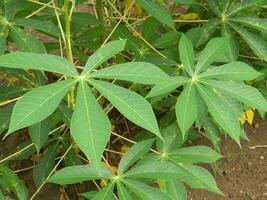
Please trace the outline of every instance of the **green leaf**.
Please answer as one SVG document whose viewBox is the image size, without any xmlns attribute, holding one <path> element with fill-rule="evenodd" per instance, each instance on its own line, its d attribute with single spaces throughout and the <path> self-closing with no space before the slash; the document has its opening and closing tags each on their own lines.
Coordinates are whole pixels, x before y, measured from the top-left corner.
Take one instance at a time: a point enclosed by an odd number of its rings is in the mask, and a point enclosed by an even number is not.
<svg viewBox="0 0 267 200">
<path fill-rule="evenodd" d="M 76 82 L 72 80 L 66 80 L 62 81 L 36 88 L 22 96 L 16 103 L 13 110 L 11 118 L 8 132 L 6 136 L 17 130 L 34 124 L 43 120 L 53 113 L 69 90 Z"/>
<path fill-rule="evenodd" d="M 215 1 L 217 0 L 205 0 L 208 4 L 209 8 L 211 9 L 213 13 L 220 17 L 222 14 L 221 10 L 218 4 L 219 3 Z"/>
<path fill-rule="evenodd" d="M 172 0 L 175 2 L 181 4 L 192 4 L 199 5 L 200 3 L 196 0 Z"/>
<path fill-rule="evenodd" d="M 123 175 L 124 177 L 131 178 L 142 178 L 153 179 L 168 180 L 179 179 L 181 176 L 181 170 L 174 164 L 170 162 L 166 161 L 150 161 L 152 162 L 141 164 L 143 165 L 138 165 L 134 167 L 133 167 Z"/>
<path fill-rule="evenodd" d="M 111 102 L 114 107 L 128 119 L 134 123 L 147 130 L 150 131 L 156 135 L 161 138 L 161 137 L 157 122 L 151 106 L 148 101 L 138 94 L 130 90 L 117 86 L 113 84 L 101 81 L 95 80 L 90 80 L 90 83 L 93 84 L 96 89 L 100 91 L 101 94 Z"/>
<path fill-rule="evenodd" d="M 181 33 L 176 31 L 170 31 L 162 35 L 154 41 L 153 41 L 152 45 L 156 48 L 162 49 L 166 48 L 170 46 L 172 46 L 178 42 L 181 36 Z"/>
<path fill-rule="evenodd" d="M 162 140 L 157 140 L 157 150 L 165 154 L 169 152 L 174 149 L 176 149 L 179 147 L 186 141 L 187 137 L 185 137 L 183 138 L 182 134 L 178 126 L 177 122 L 175 122 L 161 130 L 162 135 L 164 139 L 164 143 Z"/>
<path fill-rule="evenodd" d="M 92 200 L 114 200 L 113 197 L 113 193 L 114 185 L 115 187 L 114 181 L 109 182 L 104 188 L 103 188 L 93 196 Z"/>
<path fill-rule="evenodd" d="M 184 68 L 188 74 L 193 75 L 195 65 L 194 67 L 195 56 L 194 53 L 194 48 L 192 42 L 183 34 L 180 41 L 179 46 L 179 52 L 181 63 L 183 64 Z"/>
<path fill-rule="evenodd" d="M 5 131 L 7 130 L 9 123 L 12 112 L 14 105 L 15 104 L 11 104 L 5 107 L 0 109 L 0 134 L 1 134 Z"/>
<path fill-rule="evenodd" d="M 101 47 L 89 57 L 86 63 L 86 65 L 83 72 L 82 71 L 82 75 L 86 76 L 87 75 L 94 69 L 112 57 L 120 52 L 124 50 L 126 44 L 126 40 L 114 40 L 116 41 L 112 41 L 106 44 Z"/>
<path fill-rule="evenodd" d="M 46 53 L 46 51 L 45 47 L 42 42 L 27 33 L 26 33 L 19 28 L 18 28 L 14 26 L 12 27 L 11 28 L 11 32 L 10 36 L 15 43 L 18 50 L 22 52 L 43 53 Z"/>
<path fill-rule="evenodd" d="M 256 71 L 256 70 L 245 63 L 241 62 L 232 62 L 227 64 L 216 67 L 210 68 L 205 71 L 199 75 L 199 78 L 213 78 L 223 80 L 253 80 L 257 78 L 257 77 L 261 75 L 262 74 Z"/>
<path fill-rule="evenodd" d="M 53 169 L 55 162 L 56 157 L 58 148 L 58 142 L 51 147 L 50 148 L 46 153 L 37 163 L 33 170 L 33 177 L 35 185 L 38 188 L 47 178 L 50 173 Z"/>
<path fill-rule="evenodd" d="M 17 174 L 7 167 L 1 164 L 0 167 L 0 171 L 1 177 L 0 175 L 0 180 L 4 181 L 4 182 L 8 188 L 4 188 L 13 192 L 19 200 L 27 200 L 28 198 L 28 193 L 27 189 L 25 185 L 19 178 L 17 175 Z"/>
<path fill-rule="evenodd" d="M 254 6 L 259 6 L 266 5 L 266 0 L 243 0 L 239 3 L 237 3 L 233 5 L 231 5 L 230 10 L 229 8 L 225 14 L 225 17 L 228 17 L 240 11 L 248 8 Z"/>
<path fill-rule="evenodd" d="M 267 61 L 267 43 L 259 36 L 254 33 L 248 31 L 240 26 L 237 25 L 233 23 L 230 23 L 230 24 L 235 30 L 247 43 L 251 49 L 255 52 L 258 57 L 266 61 Z"/>
<path fill-rule="evenodd" d="M 102 179 L 109 178 L 113 177 L 112 173 L 105 167 L 101 165 L 101 168 L 97 168 L 93 165 L 78 165 L 76 166 L 66 167 L 54 173 L 48 180 L 48 182 L 64 185 L 72 184 L 91 180 L 97 180 Z"/>
<path fill-rule="evenodd" d="M 145 10 L 150 14 L 156 18 L 156 19 L 165 24 L 171 28 L 174 29 L 174 27 L 171 15 L 170 14 L 170 13 L 161 6 L 157 4 L 150 0 L 136 0 L 136 2 L 141 8 Z"/>
<path fill-rule="evenodd" d="M 221 140 L 220 138 L 221 134 L 220 136 L 220 131 L 218 127 L 209 119 L 207 119 L 204 124 L 203 127 L 207 136 L 212 143 L 218 152 L 219 150 L 220 152 L 220 146 Z"/>
<path fill-rule="evenodd" d="M 6 32 L 8 32 L 4 29 L 6 28 L 5 26 L 1 26 L 0 29 L 0 55 L 4 54 L 6 49 Z"/>
<path fill-rule="evenodd" d="M 218 58 L 227 50 L 227 38 L 212 38 L 207 44 L 203 51 L 201 52 L 197 62 L 195 74 L 204 70 L 207 68 Z"/>
<path fill-rule="evenodd" d="M 171 196 L 173 200 L 187 200 L 187 194 L 185 186 L 180 181 L 176 180 L 172 180 L 170 181 L 166 181 L 165 183 L 166 189 L 166 193 L 170 195 Z"/>
<path fill-rule="evenodd" d="M 111 134 L 111 127 L 110 122 L 108 118 L 103 110 L 95 98 L 86 82 L 81 81 L 77 92 L 76 103 L 72 117 L 70 129 L 71 130 L 71 134 L 74 140 L 80 148 L 89 158 L 92 163 L 96 166 L 100 165 L 101 158 Z"/>
<path fill-rule="evenodd" d="M 207 42 L 212 34 L 216 31 L 216 29 L 220 22 L 218 19 L 211 19 L 200 28 L 200 30 L 196 29 L 197 39 L 194 43 L 196 47 L 198 47 Z M 188 32 L 187 37 L 189 33 L 190 32 Z"/>
<path fill-rule="evenodd" d="M 146 97 L 147 98 L 155 97 L 160 95 L 167 94 L 171 92 L 180 86 L 183 85 L 189 81 L 190 80 L 186 77 L 180 76 L 176 76 L 174 77 L 170 77 L 167 79 L 166 79 L 164 83 L 161 83 L 154 86 Z"/>
<path fill-rule="evenodd" d="M 260 31 L 267 31 L 267 20 L 264 18 L 258 18 L 242 17 L 234 17 L 227 20 L 242 24 L 243 25 L 249 27 L 254 28 Z"/>
<path fill-rule="evenodd" d="M 42 31 L 56 37 L 59 37 L 60 35 L 60 31 L 58 27 L 51 23 L 46 22 L 33 19 L 23 18 L 19 18 L 12 22 L 12 24 L 14 24 L 20 26 L 30 27 L 34 29 Z"/>
<path fill-rule="evenodd" d="M 147 185 L 139 181 L 137 181 L 130 179 L 123 179 L 123 183 L 139 197 L 140 199 L 145 200 L 172 200 L 172 198 L 167 194 L 162 192 L 158 189 Z"/>
<path fill-rule="evenodd" d="M 3 67 L 19 69 L 29 69 L 45 71 L 60 73 L 61 74 L 71 76 L 77 76 L 79 75 L 75 68 L 70 62 L 63 58 L 58 56 L 43 54 L 30 53 L 22 52 L 14 52 L 16 53 L 11 53 L 3 55 L 0 56 L 0 65 Z"/>
<path fill-rule="evenodd" d="M 117 189 L 119 200 L 133 200 L 132 196 L 131 196 L 129 191 L 124 187 L 124 185 L 119 182 L 117 184 Z"/>
<path fill-rule="evenodd" d="M 131 63 L 126 63 L 114 65 L 95 72 L 89 75 L 90 77 L 97 78 L 117 79 L 120 80 L 131 81 L 136 83 L 147 84 L 152 84 L 150 85 L 157 84 L 163 82 L 164 82 L 165 79 L 169 77 L 168 75 L 159 68 L 152 64 L 143 62 L 133 62 Z"/>
<path fill-rule="evenodd" d="M 178 162 L 198 163 L 200 162 L 205 163 L 211 163 L 215 162 L 222 157 L 222 156 L 212 149 L 206 146 L 191 146 L 193 147 L 188 147 L 180 148 L 176 150 L 169 153 L 168 152 L 168 157 L 170 157 Z"/>
<path fill-rule="evenodd" d="M 220 90 L 224 92 L 230 96 L 247 105 L 253 108 L 255 108 L 263 111 L 267 111 L 267 101 L 257 89 L 248 85 L 232 82 L 223 81 L 211 80 L 207 80 L 203 83 L 205 84 Z"/>
<path fill-rule="evenodd" d="M 189 128 L 191 127 L 195 120 L 197 115 L 197 101 L 195 91 L 195 87 L 193 83 L 188 83 L 190 84 L 187 84 L 182 92 L 179 96 L 177 100 L 177 102 L 175 106 L 176 116 L 177 121 L 182 133 L 183 137 L 185 137 L 185 135 Z"/>
<path fill-rule="evenodd" d="M 150 140 L 144 140 L 140 142 L 139 142 L 132 146 L 122 158 L 119 164 L 118 169 L 118 174 L 121 174 L 134 163 L 138 160 L 149 151 L 154 141 L 154 139 Z"/>
<path fill-rule="evenodd" d="M 210 172 L 204 168 L 194 165 L 186 163 L 174 162 L 178 166 L 182 172 L 183 173 L 182 178 L 190 187 L 198 189 L 207 189 L 208 191 L 220 194 L 222 194 L 222 192 L 218 188 L 216 182 Z"/>
<path fill-rule="evenodd" d="M 31 139 L 35 146 L 38 152 L 39 152 L 42 147 L 46 142 L 48 138 L 48 134 L 50 130 L 50 125 L 48 120 L 46 119 L 33 125 L 29 127 L 29 134 L 31 138 Z"/>
<path fill-rule="evenodd" d="M 214 118 L 217 123 L 239 144 L 240 142 L 239 138 L 241 133 L 239 121 L 239 119 L 233 111 L 231 107 L 219 96 L 210 89 L 204 86 L 202 86 L 198 84 L 197 87 L 198 90 L 208 107 L 208 109 L 211 114 Z"/>
</svg>

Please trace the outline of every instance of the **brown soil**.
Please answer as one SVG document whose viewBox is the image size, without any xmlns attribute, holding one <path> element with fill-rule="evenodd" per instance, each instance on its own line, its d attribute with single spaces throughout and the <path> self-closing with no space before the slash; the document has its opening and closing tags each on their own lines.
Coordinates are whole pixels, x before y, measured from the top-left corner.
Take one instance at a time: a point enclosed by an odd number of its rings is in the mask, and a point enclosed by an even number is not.
<svg viewBox="0 0 267 200">
<path fill-rule="evenodd" d="M 215 178 L 219 188 L 225 193 L 225 197 L 207 192 L 203 190 L 190 190 L 188 199 L 191 200 L 267 200 L 267 118 L 263 121 L 256 121 L 254 127 L 246 125 L 246 132 L 251 142 L 242 141 L 242 150 L 232 141 L 228 139 L 223 140 L 221 149 L 222 153 L 225 157 L 217 163 Z M 205 144 L 205 141 L 200 141 L 201 144 Z"/>
</svg>

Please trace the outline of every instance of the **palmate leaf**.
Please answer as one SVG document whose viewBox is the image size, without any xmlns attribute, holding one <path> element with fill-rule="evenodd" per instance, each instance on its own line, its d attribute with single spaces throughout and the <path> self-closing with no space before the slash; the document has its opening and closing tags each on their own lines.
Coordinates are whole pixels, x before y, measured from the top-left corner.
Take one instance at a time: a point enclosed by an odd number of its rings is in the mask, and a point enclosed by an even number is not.
<svg viewBox="0 0 267 200">
<path fill-rule="evenodd" d="M 257 18 L 241 17 L 232 17 L 227 20 L 234 22 L 239 23 L 245 26 L 257 29 L 260 31 L 267 31 L 267 22 L 266 18 Z"/>
<path fill-rule="evenodd" d="M 190 187 L 198 189 L 207 189 L 208 191 L 220 194 L 223 194 L 217 186 L 216 182 L 210 172 L 204 168 L 194 165 L 187 163 L 182 163 L 175 161 L 172 160 L 177 166 L 180 170 L 182 174 L 182 178 L 184 182 L 190 186 Z"/>
<path fill-rule="evenodd" d="M 42 31 L 56 37 L 59 37 L 60 35 L 60 31 L 58 27 L 51 23 L 48 23 L 46 22 L 33 19 L 23 18 L 17 18 L 19 19 L 14 19 L 16 20 L 11 23 L 14 24 L 18 26 L 30 27 L 34 29 Z"/>
<path fill-rule="evenodd" d="M 262 74 L 258 72 L 254 69 L 245 63 L 241 62 L 233 62 L 217 67 L 210 68 L 205 71 L 199 75 L 200 78 L 211 79 L 216 78 L 214 79 L 227 80 L 253 80 L 257 78 L 257 77 L 261 75 Z"/>
<path fill-rule="evenodd" d="M 164 94 L 167 94 L 171 92 L 180 86 L 183 85 L 189 81 L 189 78 L 181 76 L 177 76 L 173 77 L 169 77 L 168 79 L 166 79 L 164 83 L 161 83 L 157 84 L 154 86 L 146 97 L 147 98 L 149 98 L 157 96 Z"/>
<path fill-rule="evenodd" d="M 80 148 L 86 155 L 95 166 L 99 167 L 100 165 L 101 157 L 103 152 L 110 137 L 111 131 L 111 127 L 110 122 L 108 118 L 103 110 L 96 100 L 89 87 L 85 81 L 81 81 L 77 92 L 76 103 L 72 117 L 71 122 L 70 131 L 71 129 L 71 134 L 74 140 Z"/>
<path fill-rule="evenodd" d="M 195 120 L 197 115 L 197 101 L 195 91 L 195 85 L 192 83 L 188 83 L 190 84 L 187 84 L 182 92 L 179 96 L 176 103 L 175 108 L 177 121 L 181 130 L 183 137 L 185 137 L 187 130 L 191 127 Z"/>
<path fill-rule="evenodd" d="M 133 199 L 130 193 L 125 187 L 124 185 L 119 182 L 115 185 L 117 185 L 117 190 L 119 199 L 122 200 L 133 200 Z"/>
<path fill-rule="evenodd" d="M 266 61 L 267 61 L 267 43 L 260 37 L 254 33 L 251 32 L 246 30 L 246 29 L 240 26 L 233 23 L 229 23 L 234 30 L 245 40 L 250 47 L 257 55 L 258 56 L 262 59 Z"/>
<path fill-rule="evenodd" d="M 50 129 L 50 125 L 48 119 L 46 119 L 33 125 L 29 127 L 29 134 L 31 138 L 31 139 L 35 146 L 38 152 L 39 152 L 42 147 L 46 142 L 48 138 L 48 134 Z"/>
<path fill-rule="evenodd" d="M 145 10 L 154 17 L 161 22 L 165 24 L 171 28 L 174 29 L 174 27 L 171 15 L 170 14 L 170 13 L 161 6 L 157 4 L 150 0 L 135 0 L 135 1 L 139 6 Z"/>
<path fill-rule="evenodd" d="M 1 183 L 3 180 L 7 188 L 5 188 L 5 189 L 13 192 L 19 200 L 27 200 L 28 198 L 28 193 L 27 189 L 25 185 L 19 178 L 15 172 L 14 172 L 10 169 L 2 164 L 0 166 L 0 172 L 1 174 L 0 179 Z"/>
<path fill-rule="evenodd" d="M 223 54 L 226 52 L 227 48 L 227 38 L 214 38 L 209 41 L 204 49 L 200 54 L 196 67 L 195 73 L 201 72 L 202 71 L 208 68 L 210 65 L 212 63 Z"/>
<path fill-rule="evenodd" d="M 138 165 L 132 168 L 123 175 L 124 176 L 128 178 L 142 178 L 153 179 L 168 180 L 172 180 L 181 178 L 182 174 L 181 170 L 174 164 L 170 162 L 166 161 L 151 161 L 151 162 L 140 165 Z"/>
<path fill-rule="evenodd" d="M 166 189 L 166 193 L 170 195 L 171 196 L 173 200 L 187 200 L 187 194 L 185 186 L 178 180 L 173 180 L 169 181 L 166 181 L 165 183 Z"/>
<path fill-rule="evenodd" d="M 106 168 L 102 165 L 101 168 L 97 168 L 93 165 L 75 165 L 77 166 L 66 167 L 54 173 L 48 180 L 48 182 L 53 183 L 64 185 L 72 184 L 81 182 L 85 181 L 94 180 L 104 179 L 113 177 L 112 173 Z"/>
<path fill-rule="evenodd" d="M 124 155 L 121 160 L 118 167 L 118 174 L 122 174 L 125 170 L 138 160 L 149 151 L 152 145 L 154 140 L 145 140 L 140 142 L 139 142 L 134 145 L 128 150 L 127 154 Z"/>
<path fill-rule="evenodd" d="M 113 200 L 113 193 L 114 185 L 115 187 L 114 181 L 109 182 L 104 188 L 103 188 L 93 196 L 92 200 Z"/>
<path fill-rule="evenodd" d="M 240 144 L 240 140 L 239 138 L 241 134 L 240 124 L 238 119 L 239 119 L 233 111 L 231 107 L 219 96 L 210 89 L 205 86 L 198 84 L 197 87 L 198 90 L 205 102 L 207 106 L 209 111 L 215 120 L 229 135 L 231 137 L 239 144 Z"/>
<path fill-rule="evenodd" d="M 206 146 L 194 146 L 192 147 L 188 147 L 180 148 L 169 153 L 168 152 L 168 157 L 170 157 L 178 162 L 199 163 L 199 162 L 206 163 L 213 163 L 215 162 L 222 157 L 222 156 L 212 149 Z"/>
<path fill-rule="evenodd" d="M 3 55 L 0 56 L 0 66 L 9 68 L 22 69 L 29 69 L 45 71 L 53 72 L 58 73 L 69 76 L 77 76 L 79 75 L 77 71 L 73 65 L 65 59 L 61 57 L 52 55 L 42 54 L 31 53 L 21 52 L 14 52 L 16 53 L 11 53 Z"/>
<path fill-rule="evenodd" d="M 46 153 L 37 163 L 33 170 L 33 175 L 34 183 L 37 188 L 45 181 L 47 177 L 53 169 L 57 152 L 58 147 L 58 143 L 57 143 L 53 145 Z"/>
<path fill-rule="evenodd" d="M 86 63 L 84 71 L 83 70 L 82 75 L 86 76 L 94 69 L 112 57 L 118 53 L 124 50 L 126 44 L 126 40 L 115 40 L 106 44 L 101 47 L 89 57 Z"/>
<path fill-rule="evenodd" d="M 193 45 L 191 41 L 183 34 L 180 41 L 179 46 L 179 52 L 181 63 L 183 63 L 185 69 L 188 74 L 193 75 L 194 69 L 194 62 L 195 58 Z"/>
<path fill-rule="evenodd" d="M 143 97 L 138 94 L 133 92 L 130 90 L 117 86 L 113 84 L 97 80 L 89 80 L 90 84 L 91 84 L 106 98 L 111 102 L 114 107 L 128 119 L 134 123 L 147 130 L 150 131 L 156 135 L 161 138 L 161 137 L 157 122 L 151 106 L 148 101 L 146 101 Z"/>
<path fill-rule="evenodd" d="M 95 72 L 89 75 L 90 77 L 97 78 L 117 79 L 120 80 L 131 81 L 136 83 L 147 84 L 155 84 L 163 82 L 166 78 L 170 77 L 159 68 L 149 63 L 141 62 L 133 62 L 131 63 L 125 63 L 111 66 Z"/>
<path fill-rule="evenodd" d="M 17 49 L 22 52 L 27 52 L 42 53 L 46 53 L 46 50 L 44 44 L 33 36 L 30 35 L 19 28 L 14 26 L 11 26 L 11 32 L 10 36 L 16 45 Z"/>
<path fill-rule="evenodd" d="M 224 92 L 230 96 L 247 105 L 253 108 L 255 108 L 263 111 L 267 111 L 267 101 L 257 89 L 252 87 L 248 85 L 232 82 L 223 81 L 211 80 L 204 80 L 205 84 L 212 87 Z"/>
<path fill-rule="evenodd" d="M 143 200 L 172 200 L 172 198 L 167 194 L 162 192 L 156 188 L 149 186 L 139 181 L 134 180 L 130 179 L 123 179 L 123 182 L 126 186 L 128 188 L 132 191 L 140 198 Z"/>
<path fill-rule="evenodd" d="M 8 132 L 7 132 L 6 136 L 17 130 L 34 124 L 43 120 L 53 113 L 69 90 L 76 82 L 75 80 L 66 80 L 62 81 L 36 88 L 31 91 L 27 93 L 18 100 L 14 107 L 11 118 Z"/>
</svg>

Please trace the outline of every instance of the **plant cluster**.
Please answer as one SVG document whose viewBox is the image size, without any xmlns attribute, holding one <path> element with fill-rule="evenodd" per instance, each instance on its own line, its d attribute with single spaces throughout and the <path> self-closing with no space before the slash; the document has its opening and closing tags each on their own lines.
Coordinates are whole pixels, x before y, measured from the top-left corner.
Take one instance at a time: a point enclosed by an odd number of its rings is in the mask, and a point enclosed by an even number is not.
<svg viewBox="0 0 267 200">
<path fill-rule="evenodd" d="M 266 29 L 267 25 L 264 9 L 267 0 L 228 0 L 224 1 L 206 0 L 174 0 L 170 1 L 136 0 L 115 1 L 55 0 L 1 0 L 0 31 L 0 102 L 0 133 L 5 142 L 12 136 L 18 137 L 19 144 L 16 149 L 1 153 L 0 166 L 0 199 L 34 199 L 45 184 L 53 183 L 70 187 L 89 181 L 96 184 L 76 195 L 95 200 L 110 199 L 129 200 L 134 199 L 155 200 L 187 200 L 187 194 L 185 184 L 194 189 L 203 189 L 223 195 L 210 172 L 197 164 L 202 163 L 213 164 L 222 157 L 220 153 L 220 139 L 223 135 L 228 136 L 241 146 L 240 139 L 248 139 L 240 120 L 246 110 L 255 109 L 263 117 L 267 109 L 266 65 L 267 57 Z M 23 181 L 9 165 L 23 160 L 33 165 L 33 180 L 37 191 L 30 195 Z M 187 141 L 203 137 L 208 138 L 214 147 L 202 146 L 188 146 Z M 33 163 L 32 157 L 39 157 Z"/>
</svg>

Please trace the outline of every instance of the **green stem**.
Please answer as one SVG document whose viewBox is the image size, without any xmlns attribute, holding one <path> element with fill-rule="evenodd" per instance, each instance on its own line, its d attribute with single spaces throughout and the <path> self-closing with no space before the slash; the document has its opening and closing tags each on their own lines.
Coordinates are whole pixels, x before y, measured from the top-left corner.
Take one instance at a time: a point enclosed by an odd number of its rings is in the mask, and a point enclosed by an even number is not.
<svg viewBox="0 0 267 200">
<path fill-rule="evenodd" d="M 73 59 L 71 45 L 71 15 L 69 13 L 69 8 L 68 10 L 69 6 L 70 0 L 65 0 L 64 3 L 64 8 L 63 6 L 65 21 L 65 39 L 66 43 L 65 46 L 66 56 L 69 61 L 73 62 Z"/>
<path fill-rule="evenodd" d="M 103 11 L 103 7 L 102 0 L 96 0 L 95 3 L 96 10 L 97 16 L 99 23 L 100 28 L 103 30 L 104 30 L 104 20 Z M 103 37 L 102 40 L 104 39 Z"/>
</svg>

